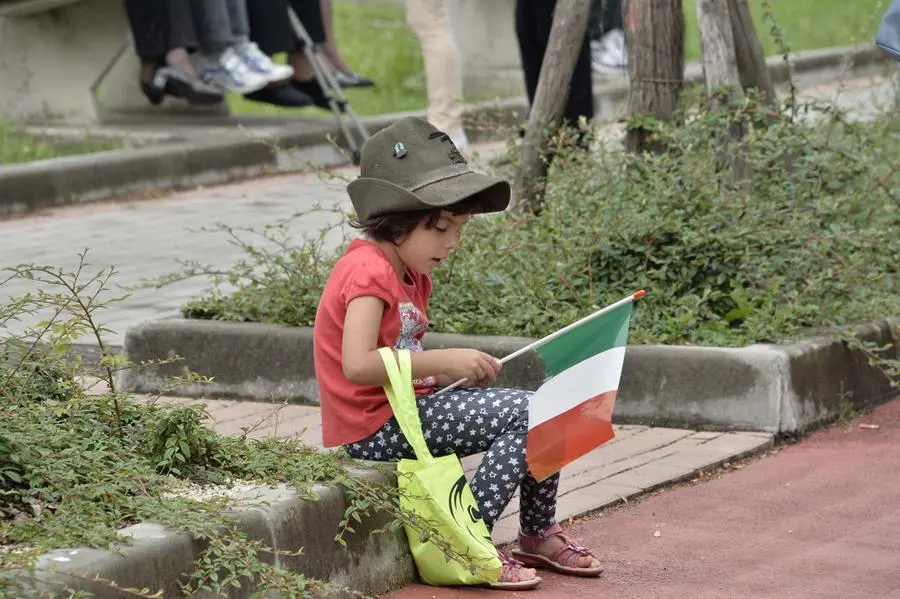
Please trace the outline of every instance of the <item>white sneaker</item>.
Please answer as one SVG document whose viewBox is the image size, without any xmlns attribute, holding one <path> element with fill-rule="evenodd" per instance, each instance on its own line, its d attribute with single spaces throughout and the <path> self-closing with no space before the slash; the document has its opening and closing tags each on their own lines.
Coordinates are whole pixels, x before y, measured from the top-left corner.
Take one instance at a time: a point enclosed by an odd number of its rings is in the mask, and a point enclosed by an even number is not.
<svg viewBox="0 0 900 599">
<path fill-rule="evenodd" d="M 624 31 L 616 29 L 607 33 L 599 40 L 590 41 L 592 71 L 602 73 L 618 73 L 627 70 L 627 56 Z"/>
<path fill-rule="evenodd" d="M 237 45 L 235 48 L 238 54 L 248 67 L 254 72 L 264 76 L 271 82 L 277 82 L 284 81 L 291 78 L 294 74 L 294 69 L 288 65 L 278 64 L 272 61 L 270 57 L 260 50 L 256 43 L 249 41 Z"/>
<path fill-rule="evenodd" d="M 232 91 L 242 94 L 252 93 L 265 87 L 271 82 L 268 78 L 251 70 L 249 66 L 243 61 L 234 48 L 227 48 L 217 59 L 201 56 L 198 62 L 199 79 L 215 85 L 224 90 Z"/>
</svg>

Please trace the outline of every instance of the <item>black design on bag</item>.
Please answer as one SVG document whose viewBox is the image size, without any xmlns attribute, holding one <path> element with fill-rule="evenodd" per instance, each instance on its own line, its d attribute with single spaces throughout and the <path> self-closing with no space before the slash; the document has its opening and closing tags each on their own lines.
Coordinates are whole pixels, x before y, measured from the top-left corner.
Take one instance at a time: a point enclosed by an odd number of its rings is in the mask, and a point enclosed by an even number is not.
<svg viewBox="0 0 900 599">
<path fill-rule="evenodd" d="M 448 506 L 450 513 L 454 520 L 459 526 L 464 527 L 475 540 L 484 545 L 493 548 L 493 543 L 489 534 L 487 537 L 480 537 L 473 529 L 472 524 L 483 523 L 481 511 L 473 497 L 471 502 L 467 501 L 473 495 L 464 493 L 467 487 L 467 479 L 463 474 L 450 490 L 450 495 L 448 499 Z"/>
</svg>

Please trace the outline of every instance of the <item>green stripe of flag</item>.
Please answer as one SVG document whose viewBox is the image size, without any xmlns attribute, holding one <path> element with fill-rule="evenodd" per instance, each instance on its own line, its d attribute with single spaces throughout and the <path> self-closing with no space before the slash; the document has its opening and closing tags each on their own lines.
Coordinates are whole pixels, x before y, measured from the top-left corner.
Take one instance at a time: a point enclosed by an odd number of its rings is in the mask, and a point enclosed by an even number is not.
<svg viewBox="0 0 900 599">
<path fill-rule="evenodd" d="M 535 349 L 544 361 L 546 379 L 554 376 L 590 357 L 615 347 L 626 346 L 633 303 L 629 302 L 618 308 L 583 324 Z"/>
</svg>

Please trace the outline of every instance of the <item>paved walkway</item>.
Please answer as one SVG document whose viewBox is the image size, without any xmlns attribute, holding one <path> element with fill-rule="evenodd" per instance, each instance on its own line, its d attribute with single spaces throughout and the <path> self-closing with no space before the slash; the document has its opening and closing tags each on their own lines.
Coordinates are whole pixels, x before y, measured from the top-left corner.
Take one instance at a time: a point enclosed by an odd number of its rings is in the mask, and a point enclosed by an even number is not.
<svg viewBox="0 0 900 599">
<path fill-rule="evenodd" d="M 283 222 L 285 234 L 297 244 L 306 235 L 316 236 L 342 219 L 332 211 L 353 209 L 344 187 L 356 175 L 353 166 L 332 171 L 330 178 L 308 173 L 275 176 L 211 188 L 203 188 L 149 200 L 96 203 L 59 208 L 40 214 L 0 221 L 0 268 L 24 263 L 47 264 L 71 272 L 78 266 L 78 254 L 88 248 L 86 275 L 114 265 L 118 272 L 109 298 L 127 293 L 127 288 L 184 270 L 179 261 L 191 260 L 218 270 L 227 270 L 247 254 L 217 224 L 246 230 L 238 237 L 272 249 L 257 235 L 245 231 Z M 201 296 L 210 286 L 210 281 L 200 277 L 154 289 L 131 290 L 130 296 L 99 316 L 110 330 L 104 341 L 121 346 L 127 328 L 146 320 L 180 317 L 180 309 L 188 300 Z M 0 304 L 37 288 L 31 281 L 15 280 L 0 287 Z M 503 144 L 481 144 L 471 152 L 476 158 L 497 153 Z M 11 331 L 18 333 L 37 322 L 38 318 L 11 325 Z M 336 228 L 326 238 L 326 244 L 337 245 L 343 236 Z"/>
<path fill-rule="evenodd" d="M 689 430 L 640 426 L 616 426 L 616 438 L 581 458 L 564 470 L 560 486 L 558 518 L 567 519 L 607 506 L 625 503 L 628 499 L 666 484 L 694 478 L 699 472 L 771 447 L 774 439 L 770 433 L 700 432 Z M 309 445 L 321 447 L 321 431 L 319 408 L 307 406 L 224 400 L 201 400 L 178 398 L 164 398 L 174 403 L 206 403 L 212 427 L 225 434 L 240 434 L 249 429 L 248 436 L 255 438 L 270 436 L 296 436 Z M 514 541 L 517 530 L 518 499 L 514 498 L 495 527 L 494 536 L 498 543 Z M 480 463 L 482 453 L 463 459 L 464 469 L 470 476 Z"/>
<path fill-rule="evenodd" d="M 94 270 L 115 265 L 119 272 L 113 281 L 117 286 L 127 287 L 179 271 L 178 260 L 193 260 L 216 269 L 227 270 L 245 254 L 241 248 L 229 243 L 225 233 L 214 228 L 217 223 L 238 227 L 261 227 L 310 209 L 319 204 L 326 208 L 350 208 L 342 180 L 324 181 L 314 174 L 292 174 L 272 177 L 212 188 L 203 188 L 149 200 L 110 202 L 61 208 L 42 214 L 0 221 L 0 267 L 26 263 L 40 263 L 71 270 L 77 263 L 77 254 L 89 247 L 88 259 Z M 105 335 L 106 341 L 121 345 L 128 327 L 150 319 L 177 317 L 181 306 L 190 299 L 201 295 L 208 285 L 207 280 L 194 279 L 158 289 L 137 290 L 100 316 L 111 332 Z M 892 93 L 890 80 L 882 77 L 865 77 L 846 81 L 840 94 L 836 83 L 802 87 L 800 95 L 825 99 L 837 98 L 837 105 L 853 110 L 857 117 L 866 118 L 874 107 L 885 107 Z M 286 229 L 295 238 L 316 232 L 338 220 L 334 214 L 316 212 L 293 220 Z M 0 304 L 35 288 L 24 280 L 0 286 Z M 475 160 L 496 154 L 502 143 L 474 147 Z M 333 173 L 348 180 L 354 176 L 354 168 L 343 168 Z M 34 322 L 11 323 L 11 330 L 18 333 Z M 609 131 L 613 135 L 621 130 L 621 125 L 613 125 Z M 338 233 L 328 238 L 333 244 L 341 237 Z M 213 227 L 213 232 L 195 232 L 205 227 Z"/>
<path fill-rule="evenodd" d="M 596 549 L 607 570 L 599 579 L 581 580 L 545 573 L 541 589 L 508 595 L 482 590 L 436 588 L 417 584 L 388 595 L 386 599 L 438 599 L 517 596 L 538 599 L 594 599 L 601 597 L 623 599 L 884 599 L 900 597 L 900 520 L 897 516 L 900 493 L 900 397 L 849 426 L 838 426 L 816 433 L 800 443 L 707 482 L 662 492 L 630 505 L 576 523 L 568 530 L 587 546 Z"/>
</svg>

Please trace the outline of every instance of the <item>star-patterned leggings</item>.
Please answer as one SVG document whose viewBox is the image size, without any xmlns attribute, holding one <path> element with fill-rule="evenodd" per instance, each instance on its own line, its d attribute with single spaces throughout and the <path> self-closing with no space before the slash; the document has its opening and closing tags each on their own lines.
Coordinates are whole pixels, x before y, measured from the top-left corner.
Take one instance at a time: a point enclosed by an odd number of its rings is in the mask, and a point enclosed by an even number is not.
<svg viewBox="0 0 900 599">
<path fill-rule="evenodd" d="M 528 471 L 525 456 L 525 446 L 528 429 L 528 401 L 532 392 L 523 390 L 499 388 L 461 388 L 439 395 L 420 396 L 417 401 L 424 437 L 433 455 L 440 456 L 454 453 L 462 457 L 482 452 L 487 452 L 469 483 L 489 531 L 520 487 L 520 528 L 524 533 L 534 534 L 544 531 L 555 522 L 556 500 L 559 475 L 554 475 L 539 483 Z M 344 446 L 349 455 L 357 459 L 380 461 L 394 461 L 415 456 L 393 416 L 381 429 L 368 438 Z"/>
</svg>

